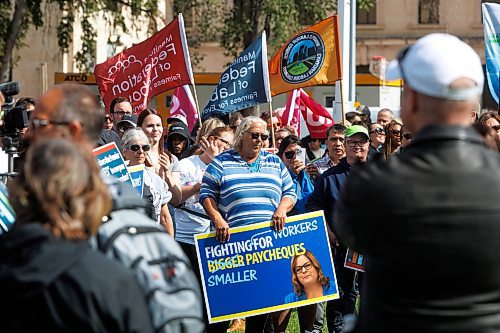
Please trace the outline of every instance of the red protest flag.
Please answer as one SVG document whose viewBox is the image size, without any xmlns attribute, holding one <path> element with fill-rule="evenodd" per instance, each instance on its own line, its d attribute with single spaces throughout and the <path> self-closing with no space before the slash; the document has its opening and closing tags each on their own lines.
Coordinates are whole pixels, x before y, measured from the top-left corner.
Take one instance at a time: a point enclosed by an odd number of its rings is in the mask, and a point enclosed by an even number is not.
<svg viewBox="0 0 500 333">
<path fill-rule="evenodd" d="M 286 105 L 285 110 L 281 117 L 282 121 L 282 125 L 291 127 L 295 129 L 299 138 L 300 136 L 300 112 L 301 114 L 300 107 L 301 103 L 300 102 L 300 90 L 296 89 L 289 94 Z"/>
<path fill-rule="evenodd" d="M 194 99 L 190 89 L 188 85 L 183 85 L 185 86 L 177 87 L 175 90 L 172 97 L 172 104 L 169 117 L 176 115 L 181 115 L 186 118 L 189 131 L 192 131 L 195 125 L 198 120 L 198 115 Z"/>
<path fill-rule="evenodd" d="M 183 85 L 193 83 L 193 76 L 186 39 L 182 14 L 180 15 L 160 31 L 146 40 L 127 49 L 95 67 L 94 72 L 101 95 L 107 108 L 115 97 L 127 97 L 131 102 L 135 113 L 142 111 L 152 97 L 158 94 Z"/>
<path fill-rule="evenodd" d="M 332 16 L 304 30 L 297 34 L 285 43 L 276 53 L 269 62 L 269 73 L 271 88 L 271 95 L 273 96 L 296 89 L 303 87 L 319 85 L 330 84 L 342 78 L 341 69 L 340 43 L 339 34 L 339 26 L 337 16 Z"/>
<path fill-rule="evenodd" d="M 310 134 L 312 138 L 326 138 L 326 130 L 334 124 L 333 118 L 324 107 L 309 96 L 303 89 L 299 89 L 298 92 L 297 103 L 301 111 L 303 118 L 304 118 Z"/>
</svg>

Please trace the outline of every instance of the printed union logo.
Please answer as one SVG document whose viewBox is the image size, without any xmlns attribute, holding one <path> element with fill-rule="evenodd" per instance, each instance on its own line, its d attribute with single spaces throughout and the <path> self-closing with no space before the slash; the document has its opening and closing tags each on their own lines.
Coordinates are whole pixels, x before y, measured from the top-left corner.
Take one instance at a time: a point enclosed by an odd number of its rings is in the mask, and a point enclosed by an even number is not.
<svg viewBox="0 0 500 333">
<path fill-rule="evenodd" d="M 312 32 L 304 32 L 292 39 L 286 47 L 281 60 L 281 65 L 282 69 L 281 74 L 284 81 L 292 84 L 305 82 L 316 75 L 323 65 L 325 53 L 325 46 L 319 34 Z"/>
</svg>

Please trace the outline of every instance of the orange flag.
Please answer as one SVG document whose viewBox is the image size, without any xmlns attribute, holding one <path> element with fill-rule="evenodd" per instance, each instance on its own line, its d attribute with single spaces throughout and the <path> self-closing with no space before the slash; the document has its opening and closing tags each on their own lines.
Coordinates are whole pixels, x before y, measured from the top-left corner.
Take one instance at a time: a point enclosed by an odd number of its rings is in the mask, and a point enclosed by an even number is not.
<svg viewBox="0 0 500 333">
<path fill-rule="evenodd" d="M 341 69 L 340 46 L 338 20 L 337 16 L 332 16 L 304 30 L 296 35 L 285 43 L 272 58 L 269 63 L 269 72 L 271 88 L 271 95 L 273 96 L 303 87 L 330 84 L 342 78 Z"/>
</svg>

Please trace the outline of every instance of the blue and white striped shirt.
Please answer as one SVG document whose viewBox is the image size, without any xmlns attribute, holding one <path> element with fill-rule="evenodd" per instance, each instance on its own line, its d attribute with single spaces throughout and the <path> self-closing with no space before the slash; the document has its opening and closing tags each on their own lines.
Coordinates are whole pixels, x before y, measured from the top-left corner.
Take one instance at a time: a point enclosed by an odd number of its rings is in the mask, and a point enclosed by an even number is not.
<svg viewBox="0 0 500 333">
<path fill-rule="evenodd" d="M 200 203 L 207 198 L 212 198 L 217 202 L 219 211 L 230 227 L 247 225 L 266 221 L 270 221 L 281 200 L 285 197 L 290 197 L 295 203 L 296 195 L 292 179 L 287 169 L 277 155 L 262 151 L 260 152 L 258 172 L 252 172 L 249 167 L 236 150 L 229 150 L 216 157 L 205 171 L 200 192 Z"/>
</svg>

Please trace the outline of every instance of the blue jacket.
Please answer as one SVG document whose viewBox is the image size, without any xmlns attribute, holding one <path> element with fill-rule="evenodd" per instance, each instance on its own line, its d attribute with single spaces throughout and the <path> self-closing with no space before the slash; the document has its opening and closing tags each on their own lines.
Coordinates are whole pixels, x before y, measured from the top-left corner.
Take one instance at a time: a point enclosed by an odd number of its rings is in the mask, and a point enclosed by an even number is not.
<svg viewBox="0 0 500 333">
<path fill-rule="evenodd" d="M 309 198 L 312 194 L 314 190 L 314 185 L 309 176 L 303 169 L 297 176 L 292 172 L 290 172 L 293 181 L 293 185 L 297 196 L 297 200 L 295 205 L 289 214 L 291 216 L 301 214 L 307 212 L 306 208 L 306 204 Z"/>
<path fill-rule="evenodd" d="M 335 232 L 333 220 L 333 216 L 335 203 L 339 200 L 341 189 L 351 169 L 351 165 L 347 163 L 347 160 L 344 156 L 337 165 L 330 168 L 319 177 L 316 182 L 314 191 L 307 201 L 306 208 L 308 212 L 320 210 L 324 211 L 326 220 L 331 230 Z"/>
</svg>

